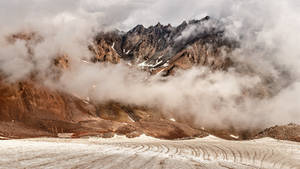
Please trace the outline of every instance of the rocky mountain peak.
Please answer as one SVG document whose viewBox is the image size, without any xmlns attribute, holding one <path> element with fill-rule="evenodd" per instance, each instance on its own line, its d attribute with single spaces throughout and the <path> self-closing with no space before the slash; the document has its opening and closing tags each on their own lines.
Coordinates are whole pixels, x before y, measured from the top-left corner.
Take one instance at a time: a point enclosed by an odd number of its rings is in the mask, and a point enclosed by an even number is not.
<svg viewBox="0 0 300 169">
<path fill-rule="evenodd" d="M 138 25 L 136 26 L 127 33 L 140 33 L 144 32 L 145 28 L 143 25 Z"/>
<path fill-rule="evenodd" d="M 99 61 L 112 60 L 116 61 L 122 59 L 130 63 L 130 65 L 135 65 L 152 73 L 163 72 L 167 75 L 177 69 L 187 69 L 194 65 L 199 65 L 208 66 L 214 69 L 228 69 L 226 68 L 232 64 L 229 58 L 219 57 L 222 49 L 227 48 L 229 52 L 233 47 L 234 42 L 231 41 L 223 36 L 224 30 L 220 29 L 217 27 L 208 27 L 202 23 L 206 23 L 212 19 L 208 16 L 198 20 L 184 21 L 183 23 L 174 28 L 171 24 L 165 25 L 158 23 L 154 26 L 146 28 L 142 25 L 138 25 L 129 31 L 123 34 L 110 33 L 100 33 L 95 39 L 95 46 L 97 46 L 94 51 Z M 111 51 L 109 52 L 100 52 L 102 51 Z M 206 31 L 201 31 L 202 29 Z"/>
</svg>

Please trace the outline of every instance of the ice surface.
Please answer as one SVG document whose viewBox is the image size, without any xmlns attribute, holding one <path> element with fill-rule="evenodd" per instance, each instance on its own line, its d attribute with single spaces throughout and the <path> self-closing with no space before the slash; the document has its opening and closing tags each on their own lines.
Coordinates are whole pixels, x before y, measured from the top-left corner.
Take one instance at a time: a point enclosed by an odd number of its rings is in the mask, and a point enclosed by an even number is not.
<svg viewBox="0 0 300 169">
<path fill-rule="evenodd" d="M 130 139 L 123 136 L 116 136 L 112 138 L 108 139 L 93 137 L 82 139 L 37 138 L 33 139 L 17 140 L 2 140 L 0 144 L 0 168 L 102 168 L 135 168 L 139 169 L 146 168 L 178 168 L 182 169 L 189 168 L 210 168 L 214 169 L 221 168 L 300 168 L 300 144 L 293 142 L 276 140 L 269 138 L 247 141 L 228 141 L 212 136 L 200 139 L 170 141 L 157 139 L 143 135 L 137 138 Z"/>
</svg>

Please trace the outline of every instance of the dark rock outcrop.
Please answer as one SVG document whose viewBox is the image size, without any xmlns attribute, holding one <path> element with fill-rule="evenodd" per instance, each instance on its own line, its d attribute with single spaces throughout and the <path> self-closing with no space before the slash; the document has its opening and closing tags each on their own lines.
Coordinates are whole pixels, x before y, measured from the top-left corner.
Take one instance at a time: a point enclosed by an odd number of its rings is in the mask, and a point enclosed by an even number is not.
<svg viewBox="0 0 300 169">
<path fill-rule="evenodd" d="M 118 63 L 121 59 L 130 63 L 130 65 L 136 65 L 155 74 L 162 71 L 166 76 L 172 73 L 177 69 L 188 69 L 195 65 L 204 65 L 216 69 L 225 70 L 232 65 L 232 61 L 225 55 L 230 53 L 231 50 L 237 46 L 237 43 L 229 39 L 224 36 L 224 30 L 219 22 L 208 17 L 206 17 L 200 20 L 193 20 L 188 22 L 184 22 L 176 27 L 169 25 L 164 26 L 159 23 L 157 25 L 146 28 L 142 25 L 138 25 L 126 33 L 117 31 L 105 33 L 99 33 L 95 38 L 95 44 L 90 46 L 90 48 L 95 54 L 93 61 L 107 61 L 113 63 Z"/>
</svg>

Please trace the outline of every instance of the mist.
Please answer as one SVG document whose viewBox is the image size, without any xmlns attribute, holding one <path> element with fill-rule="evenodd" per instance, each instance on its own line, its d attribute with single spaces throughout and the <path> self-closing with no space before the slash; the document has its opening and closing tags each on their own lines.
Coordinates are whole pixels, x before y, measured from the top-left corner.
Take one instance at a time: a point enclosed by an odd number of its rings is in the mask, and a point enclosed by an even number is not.
<svg viewBox="0 0 300 169">
<path fill-rule="evenodd" d="M 28 78 L 33 71 L 38 72 L 38 76 L 43 79 L 42 83 L 58 90 L 62 90 L 82 99 L 90 98 L 100 103 L 114 101 L 129 104 L 159 108 L 170 116 L 181 118 L 188 116 L 194 117 L 193 123 L 205 126 L 267 127 L 275 124 L 300 123 L 300 107 L 298 100 L 300 93 L 300 49 L 297 44 L 300 40 L 300 2 L 295 0 L 277 1 L 267 0 L 263 1 L 257 0 L 205 0 L 201 1 L 191 0 L 187 2 L 182 0 L 167 0 L 163 1 L 145 0 L 119 0 L 109 1 L 99 0 L 93 1 L 73 0 L 55 1 L 45 0 L 41 1 L 31 0 L 23 1 L 17 0 L 0 1 L 0 27 L 0 71 L 4 73 L 7 81 L 14 82 Z M 205 67 L 197 67 L 184 71 L 180 71 L 166 79 L 158 75 L 151 76 L 145 72 L 135 67 L 129 67 L 122 63 L 115 65 L 82 63 L 82 58 L 91 58 L 92 54 L 87 47 L 92 41 L 93 36 L 100 31 L 107 31 L 115 29 L 126 31 L 138 24 L 148 26 L 158 23 L 178 25 L 184 20 L 199 19 L 207 15 L 220 22 L 228 38 L 237 40 L 241 46 L 231 53 L 231 59 L 240 65 L 225 72 L 221 71 L 212 71 Z M 59 79 L 54 81 L 47 76 L 53 60 L 58 54 L 67 54 L 70 58 L 70 67 Z M 35 32 L 43 38 L 40 42 L 28 44 L 23 40 L 18 40 L 14 43 L 7 43 L 7 36 L 18 32 Z M 272 83 L 265 87 L 272 91 L 272 96 L 261 98 L 252 97 L 245 94 L 246 90 L 255 90 L 266 78 L 272 78 Z M 193 32 L 203 30 L 196 27 L 188 27 L 177 41 L 183 40 L 187 37 L 194 36 Z M 27 46 L 33 49 L 33 54 L 28 54 Z M 247 72 L 244 66 L 250 68 L 252 72 Z"/>
</svg>

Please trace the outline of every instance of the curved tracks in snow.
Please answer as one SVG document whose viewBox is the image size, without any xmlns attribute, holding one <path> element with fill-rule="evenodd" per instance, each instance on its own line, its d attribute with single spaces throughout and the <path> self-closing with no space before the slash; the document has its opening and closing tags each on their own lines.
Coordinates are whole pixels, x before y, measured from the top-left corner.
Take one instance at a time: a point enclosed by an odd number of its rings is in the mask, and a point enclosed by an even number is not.
<svg viewBox="0 0 300 169">
<path fill-rule="evenodd" d="M 209 137 L 200 139 L 176 141 L 169 141 L 159 140 L 147 137 L 132 139 L 100 139 L 96 138 L 86 139 L 52 139 L 46 138 L 23 140 L 9 140 L 1 141 L 0 148 L 0 168 L 90 168 L 113 169 L 135 169 L 151 168 L 163 169 L 170 168 L 174 169 L 195 168 L 270 168 L 300 168 L 300 144 L 292 142 L 275 140 L 268 138 L 250 141 L 228 141 L 209 136 Z"/>
</svg>

